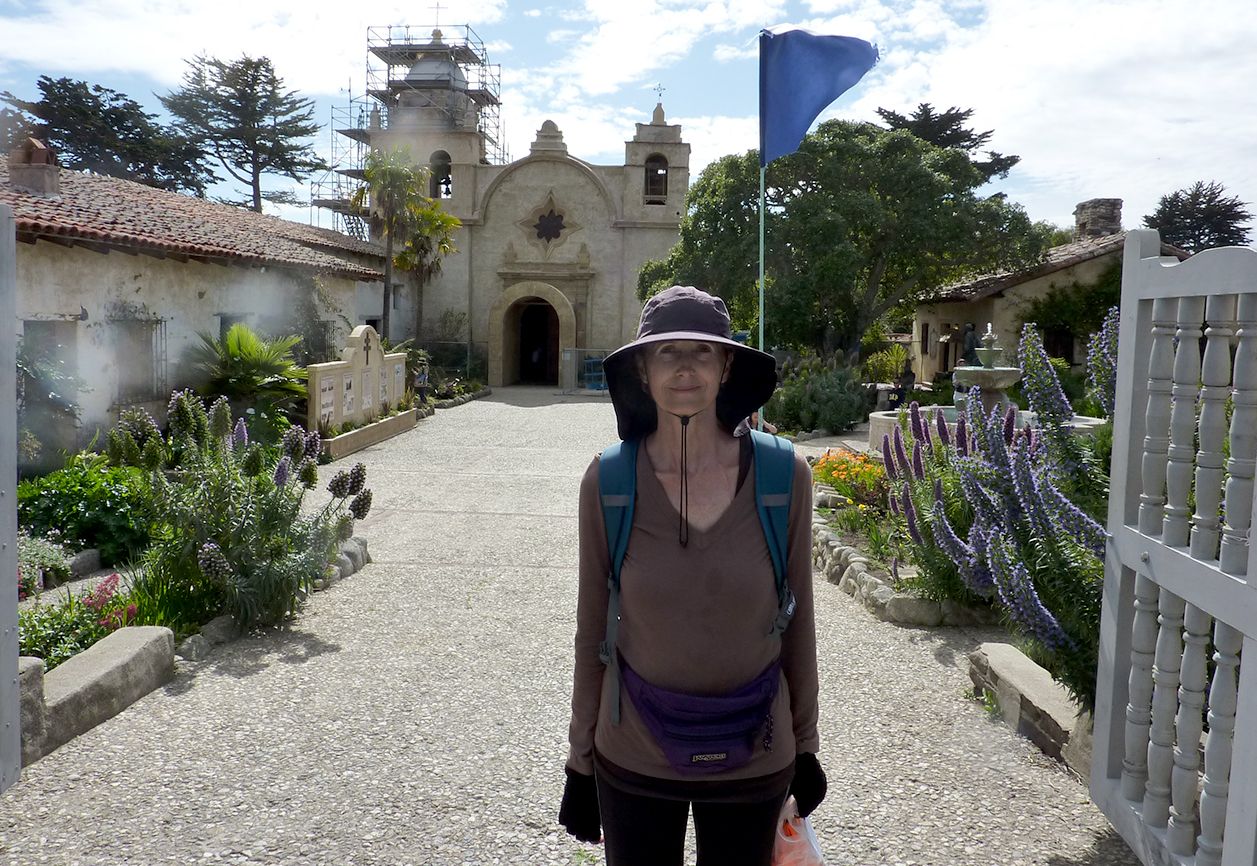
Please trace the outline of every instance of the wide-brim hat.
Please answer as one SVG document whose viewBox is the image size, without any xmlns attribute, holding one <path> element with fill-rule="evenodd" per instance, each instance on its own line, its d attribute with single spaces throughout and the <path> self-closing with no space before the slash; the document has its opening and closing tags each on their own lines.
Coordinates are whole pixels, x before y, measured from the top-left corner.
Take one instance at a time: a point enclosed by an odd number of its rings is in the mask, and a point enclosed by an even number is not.
<svg viewBox="0 0 1257 866">
<path fill-rule="evenodd" d="M 608 355 L 603 362 L 608 389 L 615 409 L 619 436 L 623 440 L 637 439 L 654 431 L 657 426 L 657 407 L 641 379 L 634 357 L 642 347 L 652 343 L 677 340 L 695 340 L 720 344 L 730 348 L 732 359 L 728 379 L 721 385 L 715 405 L 718 422 L 730 432 L 744 419 L 764 405 L 771 396 L 777 384 L 776 362 L 773 356 L 733 340 L 728 310 L 722 299 L 690 286 L 673 286 L 651 297 L 644 305 L 636 339 Z"/>
</svg>

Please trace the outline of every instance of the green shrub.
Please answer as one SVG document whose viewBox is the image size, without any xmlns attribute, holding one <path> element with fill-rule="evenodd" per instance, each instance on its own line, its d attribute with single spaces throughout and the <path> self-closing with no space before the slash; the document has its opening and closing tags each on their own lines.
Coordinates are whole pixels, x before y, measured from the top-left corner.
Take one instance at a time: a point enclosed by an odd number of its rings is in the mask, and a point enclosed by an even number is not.
<svg viewBox="0 0 1257 866">
<path fill-rule="evenodd" d="M 69 553 L 64 546 L 52 540 L 31 535 L 24 530 L 20 530 L 17 537 L 19 586 L 19 599 L 35 594 L 45 588 L 68 580 L 70 576 Z"/>
<path fill-rule="evenodd" d="M 323 447 L 319 437 L 294 427 L 285 436 L 277 460 L 250 440 L 243 420 L 233 423 L 228 401 L 221 397 L 208 413 L 200 399 L 188 391 L 173 394 L 169 408 L 170 428 L 165 438 L 148 444 L 139 452 L 160 506 L 155 515 L 153 541 L 143 560 L 143 572 L 132 583 L 131 592 L 140 622 L 166 625 L 176 630 L 192 629 L 217 613 L 232 612 L 241 627 L 277 624 L 294 612 L 307 595 L 314 580 L 322 577 L 334 554 L 336 541 L 351 534 L 353 519 L 364 517 L 370 506 L 371 491 L 364 489 L 365 469 L 361 464 L 332 480 L 333 500 L 317 513 L 302 512 L 303 495 L 318 483 L 316 460 Z M 135 452 L 122 433 L 114 449 L 121 455 Z"/>
<path fill-rule="evenodd" d="M 79 547 L 99 547 L 103 565 L 114 565 L 140 555 L 148 543 L 152 509 L 151 490 L 144 472 L 132 467 L 111 466 L 103 455 L 85 451 L 72 456 L 65 467 L 41 478 L 23 480 L 18 487 L 18 521 L 35 534 L 44 535 L 56 529 L 63 539 Z"/>
<path fill-rule="evenodd" d="M 895 343 L 885 349 L 870 356 L 865 362 L 865 381 L 872 383 L 897 383 L 910 359 L 909 350 L 901 344 Z"/>
<path fill-rule="evenodd" d="M 118 592 L 119 576 L 115 574 L 106 578 L 91 591 L 80 598 L 68 591 L 59 603 L 39 606 L 19 612 L 18 626 L 20 655 L 43 658 L 46 670 L 51 670 L 72 656 L 86 649 L 116 629 L 132 622 L 135 616 L 135 608 L 125 594 Z"/>
<path fill-rule="evenodd" d="M 765 417 L 780 428 L 792 430 L 811 430 L 823 428 L 836 432 L 847 430 L 866 419 L 869 411 L 869 393 L 861 384 L 857 369 L 840 365 L 837 357 L 826 361 L 811 357 L 783 368 L 783 383 L 765 406 Z"/>
</svg>

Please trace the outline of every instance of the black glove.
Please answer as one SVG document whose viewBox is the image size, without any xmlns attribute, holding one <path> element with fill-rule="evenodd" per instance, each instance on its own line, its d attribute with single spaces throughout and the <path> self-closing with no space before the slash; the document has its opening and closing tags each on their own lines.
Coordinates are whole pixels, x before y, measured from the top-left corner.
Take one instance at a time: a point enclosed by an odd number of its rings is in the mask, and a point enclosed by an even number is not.
<svg viewBox="0 0 1257 866">
<path fill-rule="evenodd" d="M 563 825 L 567 832 L 582 842 L 597 843 L 601 841 L 600 818 L 596 786 L 594 776 L 577 773 L 570 768 L 565 768 L 566 781 L 559 813 L 559 823 Z"/>
<path fill-rule="evenodd" d="M 827 779 L 814 753 L 798 753 L 796 757 L 794 774 L 789 793 L 795 797 L 800 817 L 808 817 L 823 800 L 827 791 Z"/>
</svg>

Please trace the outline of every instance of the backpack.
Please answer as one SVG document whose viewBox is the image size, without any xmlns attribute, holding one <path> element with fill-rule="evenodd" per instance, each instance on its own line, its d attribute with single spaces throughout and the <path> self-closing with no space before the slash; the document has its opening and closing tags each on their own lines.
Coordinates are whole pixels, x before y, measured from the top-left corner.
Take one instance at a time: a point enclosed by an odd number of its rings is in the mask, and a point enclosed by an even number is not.
<svg viewBox="0 0 1257 866">
<path fill-rule="evenodd" d="M 636 493 L 638 440 L 618 442 L 604 450 L 599 461 L 599 491 L 611 563 L 608 579 L 609 597 L 605 639 L 600 646 L 600 659 L 610 670 L 614 681 L 612 719 L 616 725 L 620 722 L 619 666 L 615 661 L 620 602 L 620 571 L 627 549 L 632 526 Z M 795 464 L 793 446 L 788 440 L 756 430 L 750 430 L 755 478 L 756 506 L 773 566 L 778 600 L 778 613 L 770 633 L 777 636 L 783 634 L 795 612 L 796 602 L 787 582 L 788 516 Z"/>
</svg>

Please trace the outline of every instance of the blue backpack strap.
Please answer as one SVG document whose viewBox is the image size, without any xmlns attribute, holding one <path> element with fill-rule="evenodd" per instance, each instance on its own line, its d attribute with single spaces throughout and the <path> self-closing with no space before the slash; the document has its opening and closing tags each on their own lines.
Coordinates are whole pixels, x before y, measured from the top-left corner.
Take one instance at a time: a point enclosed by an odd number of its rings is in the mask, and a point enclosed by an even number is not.
<svg viewBox="0 0 1257 866">
<path fill-rule="evenodd" d="M 778 596 L 778 613 L 771 633 L 779 636 L 784 632 L 795 612 L 796 602 L 787 580 L 788 522 L 795 464 L 793 445 L 787 440 L 758 430 L 749 431 L 754 451 L 756 505 L 773 565 Z"/>
<path fill-rule="evenodd" d="M 638 444 L 636 440 L 617 442 L 604 450 L 599 460 L 599 492 L 607 539 L 607 547 L 610 559 L 610 572 L 608 576 L 609 596 L 605 638 L 600 647 L 600 659 L 610 670 L 613 683 L 612 722 L 618 724 L 620 720 L 620 697 L 619 668 L 615 649 L 620 615 L 620 572 L 627 548 L 633 520 L 636 488 L 636 468 Z"/>
</svg>

